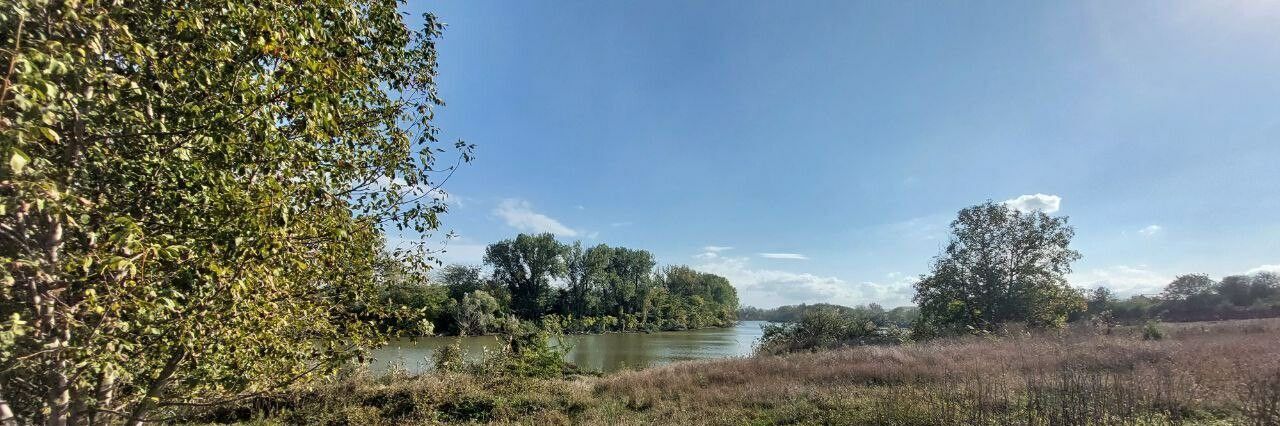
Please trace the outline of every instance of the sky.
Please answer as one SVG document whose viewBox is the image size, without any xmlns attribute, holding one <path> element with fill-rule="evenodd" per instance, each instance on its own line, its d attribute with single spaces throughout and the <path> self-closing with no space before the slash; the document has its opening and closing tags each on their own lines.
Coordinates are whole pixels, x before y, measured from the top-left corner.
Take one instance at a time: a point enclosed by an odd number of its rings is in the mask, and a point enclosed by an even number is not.
<svg viewBox="0 0 1280 426">
<path fill-rule="evenodd" d="M 459 235 L 445 243 L 444 262 L 480 264 L 484 245 L 525 232 L 553 232 L 562 240 L 650 249 L 662 265 L 685 264 L 730 278 L 745 306 L 769 307 L 797 303 L 908 305 L 913 283 L 947 241 L 947 226 L 959 209 L 991 199 L 1067 217 L 1077 232 L 1072 246 L 1083 254 L 1068 280 L 1078 287 L 1108 286 L 1121 295 L 1154 293 L 1180 273 L 1224 275 L 1280 268 L 1280 2 L 1242 1 L 1161 2 L 811 1 L 573 1 L 569 2 L 449 0 L 406 4 L 410 16 L 433 12 L 449 25 L 439 47 L 441 93 L 448 104 L 436 116 L 444 138 L 476 144 L 476 158 L 445 183 L 450 208 L 442 227 Z"/>
</svg>

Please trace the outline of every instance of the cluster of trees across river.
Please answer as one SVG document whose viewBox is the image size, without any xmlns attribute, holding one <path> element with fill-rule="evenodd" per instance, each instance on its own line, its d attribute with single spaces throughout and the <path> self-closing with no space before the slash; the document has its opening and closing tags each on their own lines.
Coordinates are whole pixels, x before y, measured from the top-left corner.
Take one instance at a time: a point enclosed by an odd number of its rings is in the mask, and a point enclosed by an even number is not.
<svg viewBox="0 0 1280 426">
<path fill-rule="evenodd" d="M 558 241 L 551 233 L 534 235 L 524 234 L 488 245 L 484 258 L 486 268 L 470 265 L 448 265 L 426 279 L 424 274 L 406 273 L 404 263 L 388 262 L 378 275 L 379 290 L 386 305 L 395 308 L 377 310 L 381 322 L 389 328 L 419 334 L 449 334 L 472 335 L 510 332 L 522 324 L 534 326 L 550 332 L 577 333 L 677 330 L 729 326 L 737 320 L 738 299 L 734 288 L 726 278 L 680 266 L 659 267 L 649 251 L 600 244 L 585 249 L 579 241 L 569 245 Z"/>
</svg>

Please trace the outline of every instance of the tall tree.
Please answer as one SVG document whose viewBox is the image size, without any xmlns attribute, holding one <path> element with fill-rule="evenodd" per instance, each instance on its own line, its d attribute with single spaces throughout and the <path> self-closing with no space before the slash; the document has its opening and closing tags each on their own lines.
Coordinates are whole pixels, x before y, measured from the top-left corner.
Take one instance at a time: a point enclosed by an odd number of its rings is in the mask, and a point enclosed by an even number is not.
<svg viewBox="0 0 1280 426">
<path fill-rule="evenodd" d="M 1176 277 L 1171 283 L 1167 285 L 1161 295 L 1161 297 L 1167 300 L 1178 301 L 1186 301 L 1197 297 L 1211 294 L 1217 285 L 1215 281 L 1207 275 L 1203 274 L 1187 274 Z"/>
<path fill-rule="evenodd" d="M 566 272 L 563 259 L 564 247 L 550 232 L 537 235 L 520 234 L 514 239 L 501 241 L 487 246 L 484 262 L 493 267 L 494 279 L 505 284 L 510 292 L 513 311 L 521 318 L 532 319 L 540 317 L 550 305 L 551 291 L 551 280 L 561 276 Z"/>
<path fill-rule="evenodd" d="M 970 330 L 991 331 L 1004 322 L 1021 321 L 1033 326 L 1050 326 L 1062 324 L 1069 313 L 1084 309 L 1083 297 L 1068 285 L 1065 277 L 1070 271 L 1070 264 L 1081 256 L 1069 246 L 1074 232 L 1066 217 L 1053 217 L 1039 211 L 1021 212 L 1004 205 L 989 201 L 961 210 L 951 225 L 951 238 L 943 252 L 934 259 L 930 274 L 922 276 L 915 285 L 922 329 L 949 332 Z"/>
<path fill-rule="evenodd" d="M 0 8 L 0 63 L 6 64 L 0 98 L 0 315 L 6 335 L 0 337 L 0 415 L 24 423 L 133 423 L 162 418 L 173 403 L 203 405 L 257 393 L 336 370 L 355 354 L 382 341 L 376 329 L 345 307 L 367 305 L 378 295 L 372 284 L 384 226 L 426 233 L 435 229 L 445 206 L 433 197 L 442 149 L 431 117 L 437 104 L 435 42 L 444 25 L 426 15 L 422 30 L 407 29 L 395 1 L 369 0 L 232 0 L 206 3 L 7 0 Z M 460 161 L 470 160 L 470 146 L 458 142 Z M 401 260 L 420 257 L 400 249 Z"/>
</svg>

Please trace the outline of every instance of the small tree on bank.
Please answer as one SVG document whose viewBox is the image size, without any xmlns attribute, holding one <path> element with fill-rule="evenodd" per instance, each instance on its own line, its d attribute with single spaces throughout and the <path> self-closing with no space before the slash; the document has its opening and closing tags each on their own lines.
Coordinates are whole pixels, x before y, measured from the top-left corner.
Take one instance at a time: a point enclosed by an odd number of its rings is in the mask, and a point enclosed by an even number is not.
<svg viewBox="0 0 1280 426">
<path fill-rule="evenodd" d="M 1080 294 L 1069 286 L 1065 278 L 1070 271 L 1070 264 L 1081 256 L 1069 247 L 1074 231 L 1065 217 L 1052 217 L 1042 212 L 1020 212 L 1005 205 L 988 202 L 961 210 L 951 225 L 951 239 L 944 251 L 934 259 L 931 273 L 920 277 L 917 283 L 915 300 L 921 310 L 917 328 L 922 334 L 993 331 L 1005 322 L 1024 322 L 1033 327 L 1059 326 L 1065 322 L 1068 314 L 1084 309 L 1084 301 Z"/>
</svg>

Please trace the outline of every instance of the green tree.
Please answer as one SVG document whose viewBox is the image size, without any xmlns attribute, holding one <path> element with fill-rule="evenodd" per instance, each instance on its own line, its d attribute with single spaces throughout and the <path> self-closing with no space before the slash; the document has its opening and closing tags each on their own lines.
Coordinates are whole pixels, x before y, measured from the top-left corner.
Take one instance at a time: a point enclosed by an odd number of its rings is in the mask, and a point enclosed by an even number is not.
<svg viewBox="0 0 1280 426">
<path fill-rule="evenodd" d="M 446 287 L 449 298 L 455 300 L 461 300 L 466 295 L 478 290 L 486 289 L 486 283 L 480 267 L 476 266 L 460 265 L 447 265 L 442 268 L 438 276 L 438 280 Z"/>
<path fill-rule="evenodd" d="M 1084 309 L 1084 300 L 1064 279 L 1070 271 L 1070 264 L 1081 256 L 1069 247 L 1074 231 L 1065 217 L 1052 217 L 1042 212 L 1021 212 L 990 201 L 961 210 L 951 225 L 951 239 L 942 253 L 934 259 L 930 274 L 922 276 L 915 286 L 917 292 L 915 299 L 920 308 L 920 323 L 922 331 L 952 332 L 965 331 L 993 331 L 1002 323 L 1013 321 L 1025 322 L 1032 326 L 1060 326 L 1070 313 Z"/>
<path fill-rule="evenodd" d="M 497 281 L 505 284 L 510 292 L 513 312 L 523 319 L 535 319 L 545 313 L 551 302 L 551 280 L 565 274 L 565 266 L 562 255 L 565 250 L 563 245 L 557 241 L 551 232 L 537 235 L 520 234 L 515 239 L 502 241 L 489 245 L 483 261 L 494 268 L 494 276 Z"/>
<path fill-rule="evenodd" d="M 1161 295 L 1162 299 L 1174 301 L 1186 301 L 1191 300 L 1199 296 L 1210 295 L 1218 284 L 1206 274 L 1187 274 L 1176 277 L 1171 283 L 1167 285 Z"/>
<path fill-rule="evenodd" d="M 1218 293 L 1235 306 L 1250 306 L 1255 300 L 1252 293 L 1252 277 L 1243 275 L 1225 276 L 1217 286 Z"/>
<path fill-rule="evenodd" d="M 454 315 L 460 335 L 483 335 L 488 333 L 497 320 L 500 309 L 497 301 L 490 295 L 482 290 L 476 290 L 471 293 L 465 295 L 460 301 L 456 302 Z"/>
<path fill-rule="evenodd" d="M 0 6 L 0 63 L 7 64 L 0 94 L 0 202 L 0 314 L 6 334 L 0 340 L 0 414 L 25 423 L 135 423 L 164 417 L 174 403 L 205 405 L 266 391 L 334 371 L 356 354 L 384 340 L 376 328 L 348 306 L 375 306 L 374 268 L 386 227 L 427 234 L 438 227 L 444 204 L 433 196 L 444 148 L 459 149 L 459 162 L 471 160 L 470 145 L 438 143 L 431 112 L 437 104 L 435 42 L 444 25 L 427 15 L 420 31 L 407 29 L 395 1 L 346 0 L 296 1 L 264 0 L 199 3 L 6 0 Z M 427 262 L 417 245 L 393 253 L 402 260 Z"/>
<path fill-rule="evenodd" d="M 1251 281 L 1251 295 L 1254 300 L 1265 301 L 1270 300 L 1280 295 L 1280 274 L 1269 272 L 1260 272 L 1253 275 Z"/>
</svg>

